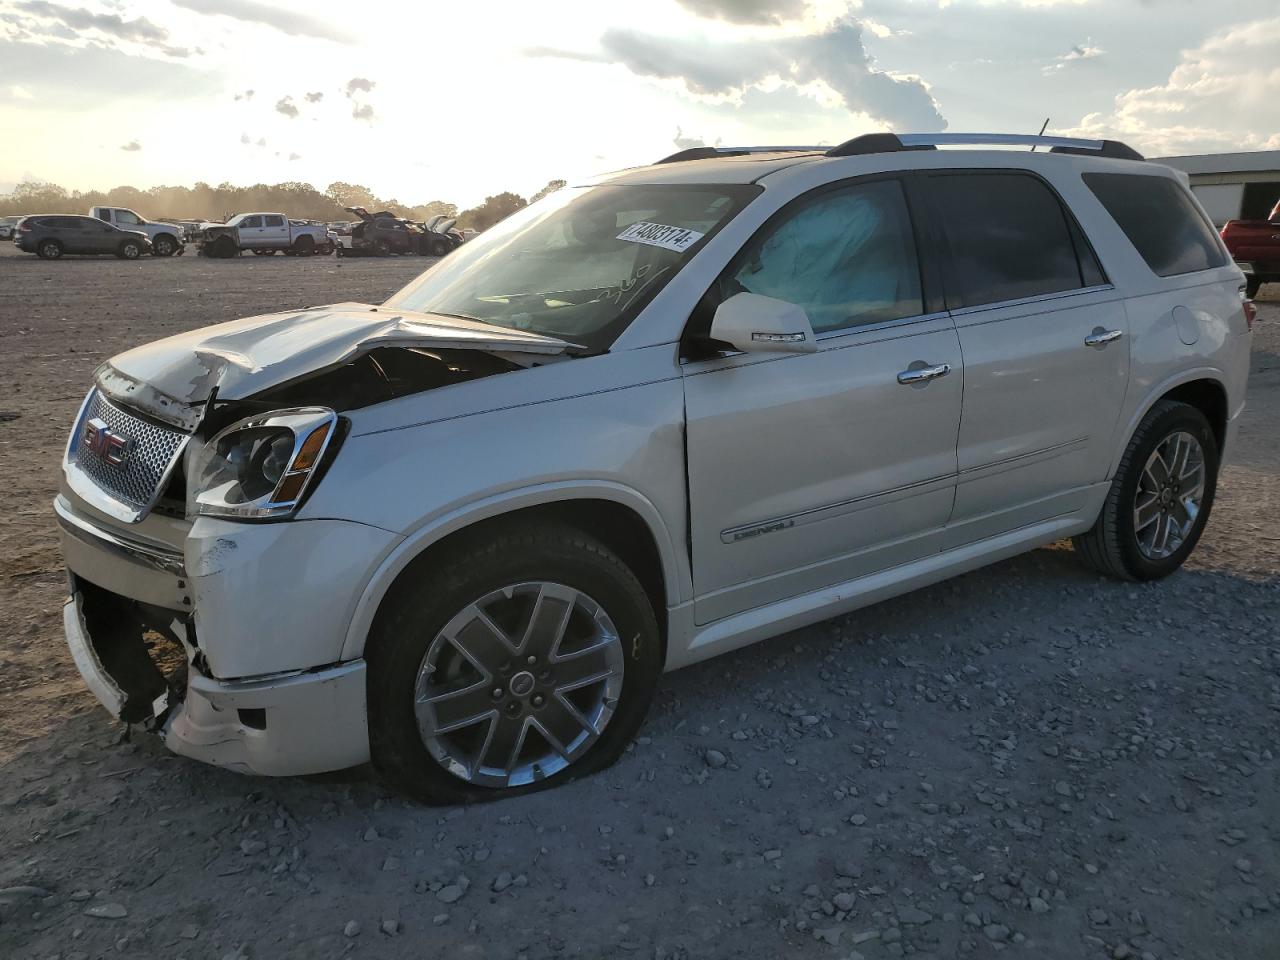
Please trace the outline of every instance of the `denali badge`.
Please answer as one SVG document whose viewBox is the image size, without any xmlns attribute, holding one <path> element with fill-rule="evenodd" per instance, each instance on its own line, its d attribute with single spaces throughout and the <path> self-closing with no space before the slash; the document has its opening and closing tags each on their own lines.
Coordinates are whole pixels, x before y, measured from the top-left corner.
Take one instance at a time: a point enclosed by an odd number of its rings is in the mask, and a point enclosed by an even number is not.
<svg viewBox="0 0 1280 960">
<path fill-rule="evenodd" d="M 122 466 L 130 455 L 133 445 L 133 439 L 113 432 L 105 422 L 97 417 L 86 421 L 82 436 L 82 444 L 110 465 Z"/>
</svg>

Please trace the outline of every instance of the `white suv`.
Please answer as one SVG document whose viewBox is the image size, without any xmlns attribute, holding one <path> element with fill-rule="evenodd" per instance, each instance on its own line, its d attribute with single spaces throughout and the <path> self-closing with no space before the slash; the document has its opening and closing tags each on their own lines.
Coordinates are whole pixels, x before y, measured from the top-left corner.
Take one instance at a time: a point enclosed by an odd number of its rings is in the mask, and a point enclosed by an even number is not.
<svg viewBox="0 0 1280 960">
<path fill-rule="evenodd" d="M 1177 175 L 1115 142 L 977 135 L 881 136 L 824 148 L 700 150 L 552 194 L 469 242 L 379 307 L 351 303 L 229 322 L 127 351 L 101 366 L 67 446 L 57 511 L 72 587 L 64 625 L 86 682 L 114 715 L 158 729 L 177 753 L 244 771 L 275 775 L 317 772 L 372 760 L 387 778 L 418 797 L 443 803 L 527 791 L 611 764 L 639 727 L 662 673 L 1068 536 L 1091 566 L 1116 577 L 1151 580 L 1177 570 L 1201 536 L 1244 401 L 1252 317 L 1242 275 Z M 933 149 L 960 141 L 1053 147 L 1050 152 Z"/>
</svg>

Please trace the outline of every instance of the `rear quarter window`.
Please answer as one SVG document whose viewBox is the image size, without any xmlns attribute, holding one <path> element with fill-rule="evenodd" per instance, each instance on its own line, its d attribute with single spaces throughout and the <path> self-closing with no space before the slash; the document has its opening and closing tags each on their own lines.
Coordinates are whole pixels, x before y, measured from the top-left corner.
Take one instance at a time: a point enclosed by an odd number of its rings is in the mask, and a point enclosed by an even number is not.
<svg viewBox="0 0 1280 960">
<path fill-rule="evenodd" d="M 1082 179 L 1115 221 L 1153 272 L 1162 277 L 1169 277 L 1220 267 L 1226 263 L 1226 256 L 1217 236 L 1182 186 L 1170 178 L 1155 175 L 1133 174 L 1085 173 Z"/>
</svg>

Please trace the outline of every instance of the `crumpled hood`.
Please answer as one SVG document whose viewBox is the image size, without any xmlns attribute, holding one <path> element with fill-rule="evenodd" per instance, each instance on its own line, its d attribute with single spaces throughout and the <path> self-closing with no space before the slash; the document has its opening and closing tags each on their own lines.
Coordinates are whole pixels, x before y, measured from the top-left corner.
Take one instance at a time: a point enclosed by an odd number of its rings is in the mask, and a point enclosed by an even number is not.
<svg viewBox="0 0 1280 960">
<path fill-rule="evenodd" d="M 169 337 L 116 355 L 97 370 L 98 387 L 170 421 L 188 422 L 190 406 L 204 403 L 216 386 L 220 399 L 243 399 L 297 377 L 344 363 L 370 350 L 381 347 L 433 347 L 441 349 L 477 349 L 489 352 L 559 355 L 571 345 L 558 339 L 466 320 L 355 303 L 344 303 L 236 320 Z"/>
</svg>

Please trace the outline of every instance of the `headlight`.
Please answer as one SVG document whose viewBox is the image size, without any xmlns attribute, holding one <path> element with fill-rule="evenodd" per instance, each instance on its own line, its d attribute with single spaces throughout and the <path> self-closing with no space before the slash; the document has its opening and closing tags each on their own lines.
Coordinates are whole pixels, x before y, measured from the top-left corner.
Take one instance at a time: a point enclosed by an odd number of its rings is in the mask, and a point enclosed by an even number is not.
<svg viewBox="0 0 1280 960">
<path fill-rule="evenodd" d="M 338 418 L 333 410 L 318 407 L 278 411 L 241 420 L 218 433 L 194 455 L 188 483 L 189 513 L 239 518 L 278 518 L 294 512 L 312 481 L 337 428 Z"/>
</svg>

